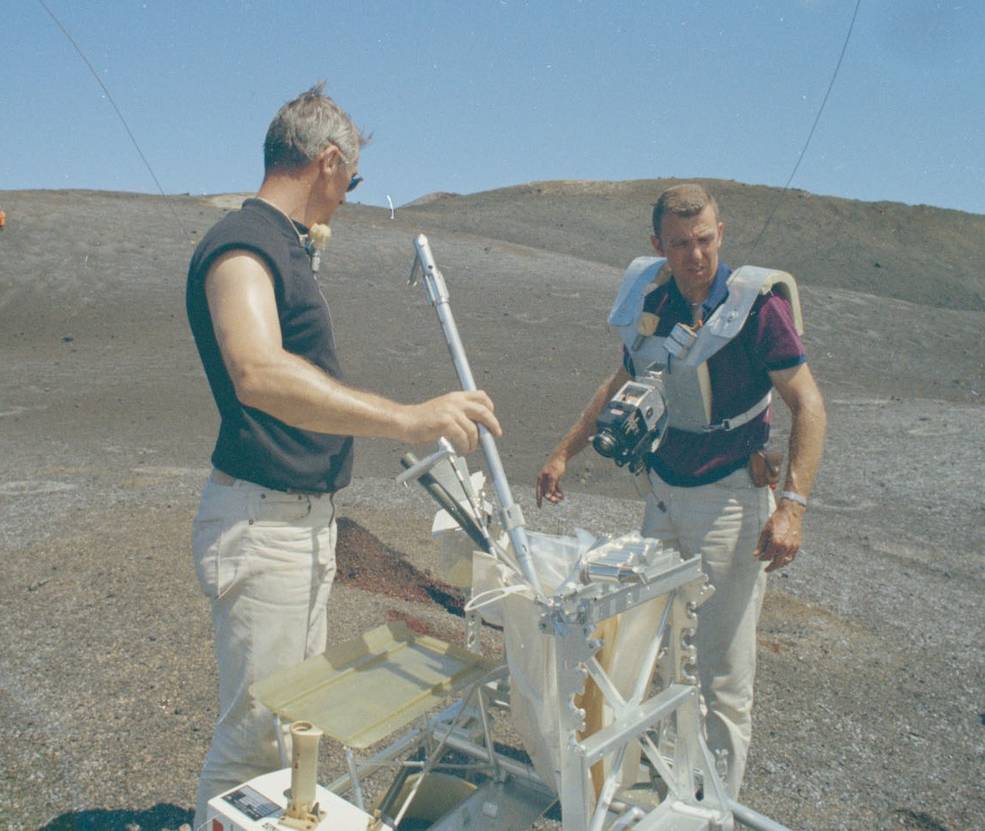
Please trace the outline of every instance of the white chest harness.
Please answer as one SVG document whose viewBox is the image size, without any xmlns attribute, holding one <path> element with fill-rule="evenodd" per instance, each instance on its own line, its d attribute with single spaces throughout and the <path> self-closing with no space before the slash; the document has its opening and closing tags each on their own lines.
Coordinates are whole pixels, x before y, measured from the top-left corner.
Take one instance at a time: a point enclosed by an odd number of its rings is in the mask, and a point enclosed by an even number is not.
<svg viewBox="0 0 985 831">
<path fill-rule="evenodd" d="M 746 411 L 712 424 L 712 391 L 707 361 L 741 331 L 758 296 L 775 289 L 789 302 L 798 334 L 804 331 L 797 287 L 793 277 L 785 272 L 748 265 L 737 269 L 727 278 L 728 296 L 697 330 L 679 322 L 665 338 L 654 335 L 660 320 L 643 310 L 645 298 L 652 291 L 667 282 L 671 275 L 664 258 L 640 257 L 633 261 L 624 273 L 623 281 L 608 318 L 608 323 L 617 330 L 631 357 L 637 376 L 648 370 L 660 371 L 663 377 L 670 427 L 697 433 L 734 429 L 752 420 L 770 406 L 770 392 Z"/>
</svg>

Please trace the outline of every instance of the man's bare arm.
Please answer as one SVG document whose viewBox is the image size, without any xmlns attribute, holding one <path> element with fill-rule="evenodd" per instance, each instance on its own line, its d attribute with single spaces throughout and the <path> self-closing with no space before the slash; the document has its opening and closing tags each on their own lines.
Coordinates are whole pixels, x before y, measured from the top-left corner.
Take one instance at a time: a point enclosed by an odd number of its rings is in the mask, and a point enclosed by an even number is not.
<svg viewBox="0 0 985 831">
<path fill-rule="evenodd" d="M 472 451 L 478 444 L 478 424 L 483 424 L 497 437 L 503 433 L 493 413 L 493 403 L 484 392 L 454 392 L 417 404 L 400 404 L 373 393 L 347 386 L 301 357 L 284 350 L 272 278 L 267 266 L 256 255 L 236 250 L 218 259 L 206 278 L 206 293 L 217 341 L 238 398 L 244 405 L 261 410 L 297 428 L 332 434 L 391 438 L 412 443 L 429 441 L 444 435 L 461 451 Z"/>
<path fill-rule="evenodd" d="M 808 366 L 803 364 L 794 368 L 770 373 L 771 380 L 785 403 L 791 410 L 792 420 L 789 444 L 789 464 L 783 490 L 791 491 L 807 499 L 810 494 L 821 460 L 826 429 L 826 414 L 822 396 Z M 756 551 L 756 556 L 763 561 L 771 561 L 766 571 L 772 571 L 792 562 L 800 548 L 802 518 L 805 508 L 793 501 L 781 499 L 775 512 L 764 526 Z"/>
<path fill-rule="evenodd" d="M 569 460 L 587 446 L 594 432 L 597 419 L 605 406 L 615 394 L 631 377 L 622 366 L 600 385 L 593 397 L 576 422 L 562 438 L 551 454 L 538 476 L 535 489 L 537 507 L 541 506 L 544 499 L 555 504 L 563 500 L 564 496 L 560 484 Z"/>
</svg>

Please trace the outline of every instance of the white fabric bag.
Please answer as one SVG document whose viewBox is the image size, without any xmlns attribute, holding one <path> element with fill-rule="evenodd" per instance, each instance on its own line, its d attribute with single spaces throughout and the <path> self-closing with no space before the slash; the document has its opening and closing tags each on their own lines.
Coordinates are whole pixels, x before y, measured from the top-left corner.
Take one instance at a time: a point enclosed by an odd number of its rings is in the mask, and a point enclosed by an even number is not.
<svg viewBox="0 0 985 831">
<path fill-rule="evenodd" d="M 558 758 L 559 737 L 557 680 L 555 670 L 555 638 L 540 632 L 540 609 L 534 601 L 532 591 L 518 574 L 489 555 L 477 553 L 473 561 L 473 602 L 485 621 L 503 626 L 504 641 L 511 678 L 511 707 L 514 726 L 522 740 L 536 770 L 546 784 L 558 790 L 560 785 Z M 558 594 L 566 584 L 578 582 L 583 556 L 595 544 L 595 537 L 579 528 L 575 537 L 564 537 L 528 532 L 531 555 L 543 592 L 548 595 Z"/>
<path fill-rule="evenodd" d="M 491 555 L 477 552 L 473 560 L 473 605 L 486 621 L 502 626 L 511 682 L 511 707 L 514 726 L 538 774 L 548 786 L 560 791 L 560 751 L 559 696 L 556 673 L 556 642 L 553 636 L 540 630 L 541 608 L 534 601 L 533 593 L 520 575 Z M 602 542 L 579 528 L 575 537 L 564 537 L 528 532 L 532 557 L 544 593 L 549 596 L 561 593 L 566 585 L 579 582 L 582 565 L 593 556 Z M 640 660 L 657 627 L 666 600 L 662 596 L 619 616 L 619 624 L 614 633 L 610 678 L 624 696 L 629 695 L 641 670 Z M 639 753 L 636 746 L 626 757 L 622 770 L 623 782 L 634 782 L 637 774 Z M 614 715 L 607 705 L 603 710 L 603 724 L 610 723 Z M 643 542 L 636 534 L 612 542 L 635 539 Z"/>
</svg>

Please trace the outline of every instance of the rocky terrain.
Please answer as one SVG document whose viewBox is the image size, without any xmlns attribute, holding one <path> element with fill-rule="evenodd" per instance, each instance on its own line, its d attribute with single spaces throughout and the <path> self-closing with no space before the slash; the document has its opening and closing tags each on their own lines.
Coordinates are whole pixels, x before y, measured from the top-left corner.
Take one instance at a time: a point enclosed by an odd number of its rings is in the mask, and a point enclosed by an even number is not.
<svg viewBox="0 0 985 831">
<path fill-rule="evenodd" d="M 985 217 L 923 206 L 862 202 L 713 181 L 726 222 L 726 261 L 775 265 L 795 273 L 801 285 L 810 361 L 827 399 L 831 436 L 808 515 L 804 551 L 794 567 L 772 578 L 763 613 L 754 736 L 743 802 L 794 829 L 962 831 L 985 828 L 985 635 L 982 471 L 985 467 L 985 277 Z M 189 556 L 190 527 L 215 434 L 216 415 L 183 315 L 184 270 L 195 243 L 235 200 L 76 191 L 0 192 L 8 223 L 0 235 L 0 693 L 0 827 L 19 829 L 175 828 L 190 820 L 195 783 L 214 719 L 215 678 L 206 601 L 198 589 Z M 420 400 L 456 385 L 447 350 L 421 290 L 406 287 L 415 232 L 425 232 L 447 280 L 454 312 L 478 383 L 492 394 L 507 435 L 499 442 L 504 465 L 532 528 L 616 532 L 637 528 L 643 507 L 631 477 L 588 452 L 569 471 L 566 504 L 538 512 L 530 488 L 545 456 L 619 356 L 604 319 L 625 263 L 648 250 L 648 210 L 665 181 L 611 183 L 543 182 L 465 196 L 438 193 L 395 211 L 350 204 L 340 211 L 321 273 L 349 381 L 404 401 Z M 342 640 L 391 619 L 452 639 L 461 636 L 461 619 L 449 613 L 429 532 L 433 506 L 425 495 L 393 484 L 403 448 L 391 442 L 360 443 L 355 482 L 339 497 L 349 575 L 336 586 L 330 610 L 333 639 Z M 328 747 L 322 760 L 325 780 L 342 771 L 339 749 Z M 362 569 L 390 558 L 394 568 Z"/>
</svg>

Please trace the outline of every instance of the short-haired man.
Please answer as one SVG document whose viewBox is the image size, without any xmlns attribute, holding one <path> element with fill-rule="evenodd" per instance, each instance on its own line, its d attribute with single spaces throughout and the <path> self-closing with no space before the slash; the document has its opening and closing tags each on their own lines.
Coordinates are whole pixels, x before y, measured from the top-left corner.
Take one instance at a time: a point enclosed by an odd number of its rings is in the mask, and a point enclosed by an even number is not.
<svg viewBox="0 0 985 831">
<path fill-rule="evenodd" d="M 227 788 L 279 766 L 271 716 L 248 696 L 253 681 L 325 650 L 327 639 L 326 608 L 335 572 L 336 523 L 333 494 L 350 482 L 353 436 L 382 437 L 420 443 L 446 436 L 461 453 L 476 448 L 479 424 L 500 435 L 491 400 L 483 392 L 454 392 L 415 405 L 400 404 L 343 383 L 328 305 L 317 280 L 318 243 L 328 236 L 327 223 L 360 179 L 357 172 L 363 138 L 348 116 L 317 86 L 284 105 L 270 124 L 264 146 L 265 176 L 257 194 L 214 226 L 197 247 L 189 267 L 186 299 L 189 321 L 221 419 L 211 473 L 193 527 L 193 555 L 200 584 L 211 601 L 219 677 L 219 718 L 199 783 L 195 828 L 205 823 L 207 801 Z"/>
<path fill-rule="evenodd" d="M 623 365 L 601 385 L 581 416 L 552 452 L 536 481 L 537 504 L 562 500 L 560 482 L 569 460 L 589 443 L 602 408 L 627 381 L 656 365 L 664 369 L 670 426 L 661 445 L 645 459 L 651 490 L 647 498 L 642 533 L 678 548 L 684 556 L 699 556 L 716 593 L 700 608 L 696 640 L 699 677 L 707 708 L 706 735 L 712 751 L 727 751 L 728 771 L 726 783 L 736 798 L 742 782 L 751 733 L 751 712 L 756 656 L 756 629 L 768 572 L 788 566 L 800 548 L 802 518 L 821 457 L 826 421 L 823 400 L 809 369 L 798 332 L 799 305 L 789 280 L 785 294 L 770 288 L 777 273 L 761 269 L 732 270 L 718 260 L 724 231 L 716 203 L 702 186 L 688 183 L 663 191 L 654 208 L 652 244 L 662 259 L 640 258 L 629 267 L 610 320 L 623 337 Z M 788 468 L 778 505 L 763 480 L 753 483 L 750 464 L 761 464 L 770 429 L 770 390 L 775 388 L 792 413 Z"/>
</svg>

